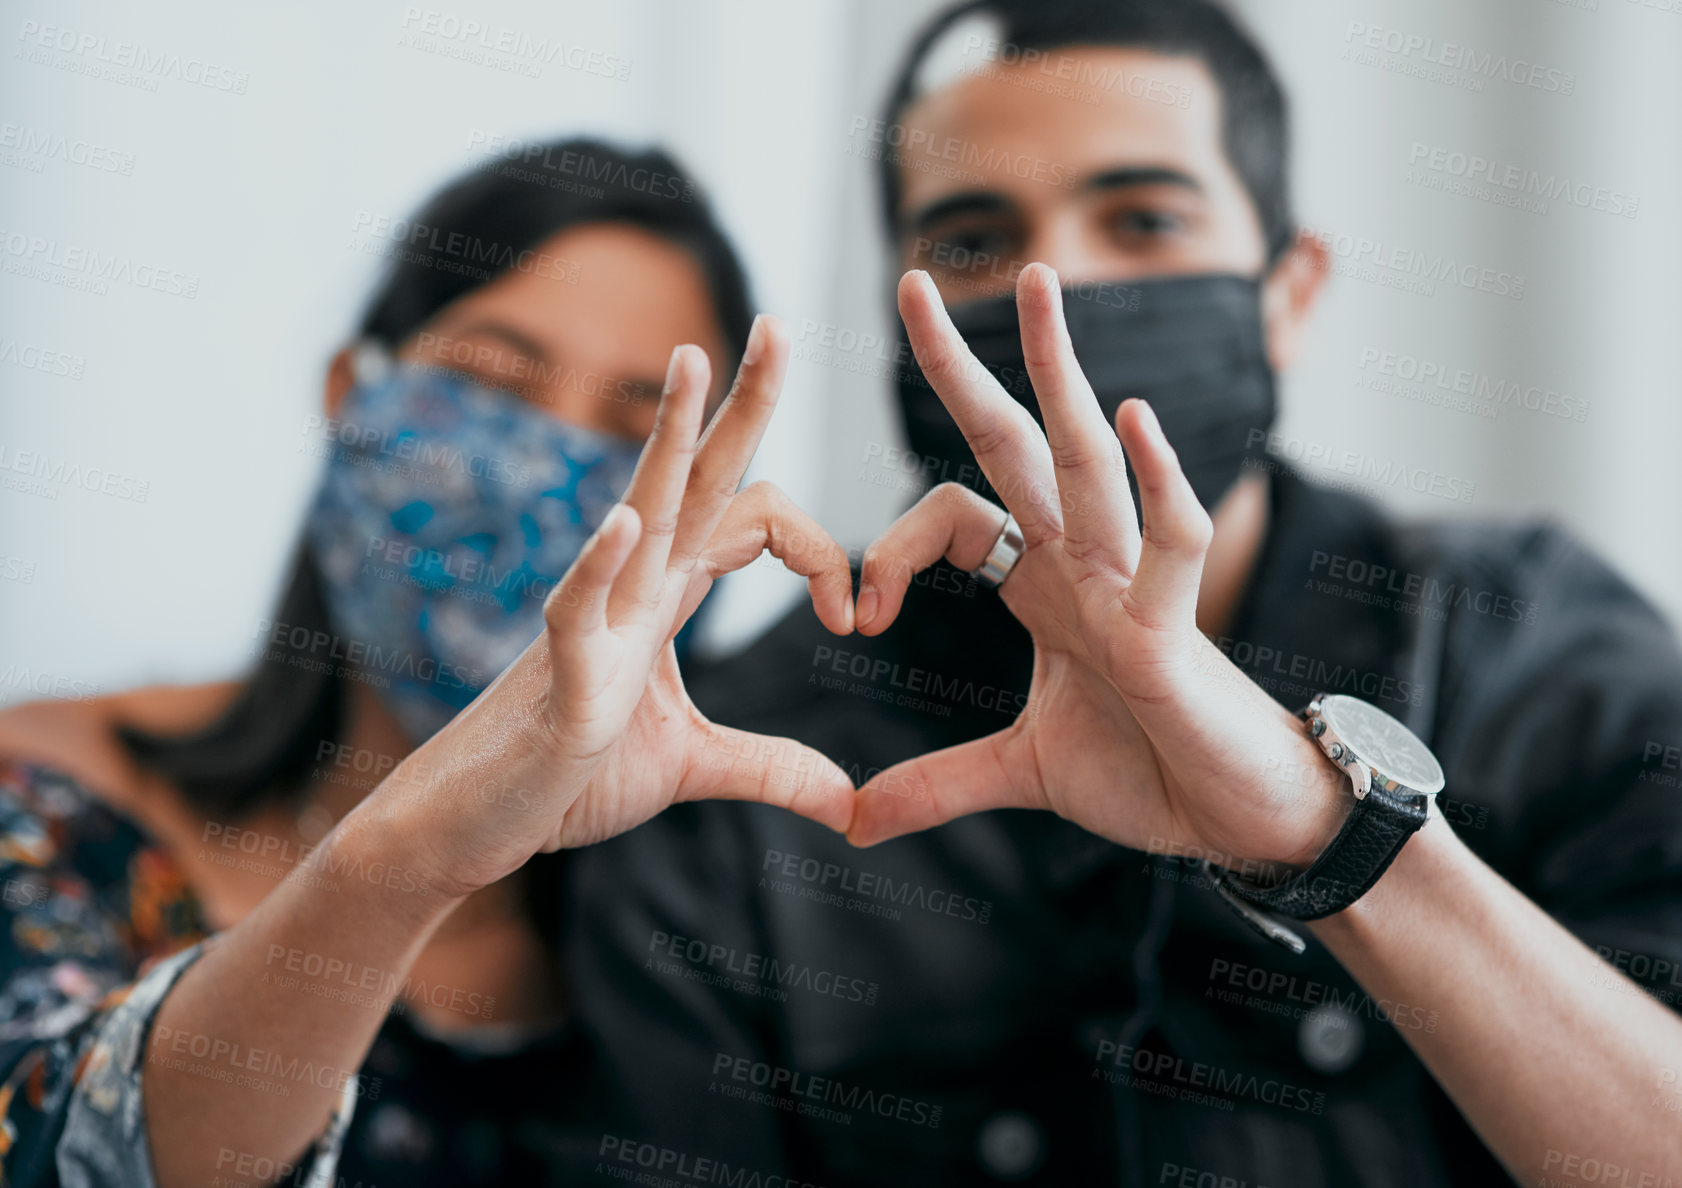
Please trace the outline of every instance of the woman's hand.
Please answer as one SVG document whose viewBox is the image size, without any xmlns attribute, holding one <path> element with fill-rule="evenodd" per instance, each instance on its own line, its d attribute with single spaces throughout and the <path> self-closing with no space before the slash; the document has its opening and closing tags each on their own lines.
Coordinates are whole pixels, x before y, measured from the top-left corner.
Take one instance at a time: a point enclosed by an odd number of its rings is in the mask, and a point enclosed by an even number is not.
<svg viewBox="0 0 1682 1188">
<path fill-rule="evenodd" d="M 697 711 L 684 688 L 671 641 L 717 577 L 754 560 L 766 549 L 808 579 L 816 610 L 827 627 L 842 635 L 852 630 L 851 579 L 845 551 L 773 486 L 736 491 L 778 399 L 788 357 L 787 332 L 764 316 L 756 324 L 735 385 L 703 436 L 701 427 L 710 374 L 705 354 L 691 345 L 674 351 L 655 427 L 627 492 L 547 599 L 545 633 L 445 729 L 416 751 L 370 796 L 370 810 L 386 813 L 443 890 L 463 895 L 511 874 L 535 853 L 599 842 L 642 823 L 677 801 L 710 798 L 749 799 L 780 805 L 843 831 L 851 818 L 854 788 L 840 768 L 807 746 L 714 725 Z"/>
<path fill-rule="evenodd" d="M 1112 432 L 1071 351 L 1056 273 L 1041 264 L 1024 269 L 1016 289 L 1025 358 L 1046 428 L 1044 433 L 969 352 L 924 273 L 909 273 L 900 281 L 899 304 L 916 357 L 1022 529 L 1027 549 L 999 593 L 1034 638 L 1035 660 L 1027 707 L 1014 724 L 1000 733 L 897 765 L 862 788 L 848 837 L 865 845 L 979 810 L 1004 807 L 1048 808 L 1115 842 L 1154 852 L 1214 854 L 1242 863 L 1305 865 L 1334 837 L 1350 802 L 1347 781 L 1320 753 L 1295 718 L 1240 672 L 1195 626 L 1197 594 L 1212 528 L 1149 407 L 1135 399 L 1120 406 Z M 930 492 L 866 552 L 858 605 L 858 630 L 876 635 L 893 621 L 912 575 L 943 556 L 963 570 L 979 566 L 999 534 L 1005 513 L 966 488 L 946 483 Z M 930 789 L 930 797 L 915 801 L 874 791 L 909 778 Z M 1127 458 L 1135 469 L 1143 508 L 1141 528 L 1126 477 Z"/>
</svg>

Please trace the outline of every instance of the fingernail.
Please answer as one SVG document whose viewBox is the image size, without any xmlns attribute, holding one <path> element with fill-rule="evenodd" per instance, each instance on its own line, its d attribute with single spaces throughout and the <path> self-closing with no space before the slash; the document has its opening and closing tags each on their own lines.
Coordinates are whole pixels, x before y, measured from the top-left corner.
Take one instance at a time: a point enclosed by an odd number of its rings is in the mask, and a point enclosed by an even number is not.
<svg viewBox="0 0 1682 1188">
<path fill-rule="evenodd" d="M 675 389 L 681 369 L 681 361 L 682 345 L 675 347 L 670 358 L 665 382 L 664 391 L 668 393 Z"/>
<path fill-rule="evenodd" d="M 743 355 L 742 362 L 744 366 L 751 366 L 758 363 L 763 353 L 764 347 L 764 314 L 756 315 L 752 324 Z"/>
<path fill-rule="evenodd" d="M 874 587 L 868 584 L 863 584 L 856 602 L 855 625 L 859 630 L 868 626 L 875 617 L 879 602 L 879 596 Z"/>
</svg>

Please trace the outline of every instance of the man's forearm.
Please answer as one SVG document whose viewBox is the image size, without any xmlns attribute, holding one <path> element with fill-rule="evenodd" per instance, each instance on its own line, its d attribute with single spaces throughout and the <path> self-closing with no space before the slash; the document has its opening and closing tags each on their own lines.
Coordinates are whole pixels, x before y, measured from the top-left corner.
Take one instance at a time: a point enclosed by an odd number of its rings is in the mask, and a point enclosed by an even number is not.
<svg viewBox="0 0 1682 1188">
<path fill-rule="evenodd" d="M 1623 977 L 1475 856 L 1436 811 L 1371 891 L 1347 910 L 1310 926 L 1371 996 L 1428 1005 L 1440 1015 L 1435 1031 L 1401 1033 L 1481 1137 L 1520 1182 L 1535 1183 L 1545 1175 L 1572 1181 L 1574 1168 L 1615 1166 L 1628 1171 L 1628 1184 L 1663 1183 L 1682 1172 L 1682 1119 L 1664 1104 L 1682 1091 L 1682 1021 Z"/>
<path fill-rule="evenodd" d="M 245 1166 L 264 1159 L 293 1163 L 321 1132 L 350 1078 L 354 1078 L 409 969 L 435 928 L 459 902 L 427 884 L 423 875 L 405 865 L 403 837 L 375 805 L 365 803 L 243 921 L 218 939 L 167 996 L 154 1023 L 142 1078 L 152 1162 L 161 1188 L 203 1187 L 235 1162 Z"/>
</svg>

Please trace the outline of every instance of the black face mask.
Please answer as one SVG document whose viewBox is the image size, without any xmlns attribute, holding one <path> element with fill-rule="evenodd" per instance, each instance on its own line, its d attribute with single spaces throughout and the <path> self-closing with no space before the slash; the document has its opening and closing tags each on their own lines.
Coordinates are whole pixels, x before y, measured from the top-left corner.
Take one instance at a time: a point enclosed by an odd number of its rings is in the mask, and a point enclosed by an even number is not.
<svg viewBox="0 0 1682 1188">
<path fill-rule="evenodd" d="M 1147 399 L 1202 505 L 1211 510 L 1237 480 L 1246 455 L 1274 419 L 1276 403 L 1273 375 L 1266 356 L 1259 282 L 1239 275 L 1195 275 L 1148 279 L 1132 284 L 1083 284 L 1063 287 L 1065 315 L 1075 355 L 1109 421 L 1128 397 Z M 909 444 L 931 481 L 956 480 L 996 500 L 961 432 L 906 350 L 897 377 Z M 976 357 L 1044 427 L 1024 361 L 1014 293 L 955 306 L 950 317 Z"/>
</svg>

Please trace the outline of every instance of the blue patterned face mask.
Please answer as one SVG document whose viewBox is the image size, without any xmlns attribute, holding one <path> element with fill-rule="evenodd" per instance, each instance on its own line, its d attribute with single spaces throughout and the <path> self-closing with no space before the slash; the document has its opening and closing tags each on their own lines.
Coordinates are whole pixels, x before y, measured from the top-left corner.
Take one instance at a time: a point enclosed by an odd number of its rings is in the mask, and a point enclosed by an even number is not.
<svg viewBox="0 0 1682 1188">
<path fill-rule="evenodd" d="M 320 432 L 328 465 L 308 523 L 308 538 L 321 572 L 340 652 L 360 668 L 415 743 L 426 740 L 468 704 L 542 632 L 544 599 L 629 484 L 641 444 L 567 424 L 509 393 L 488 389 L 459 373 L 411 365 L 397 367 L 366 351 L 358 357 L 358 381 L 335 419 L 321 421 Z"/>
</svg>

